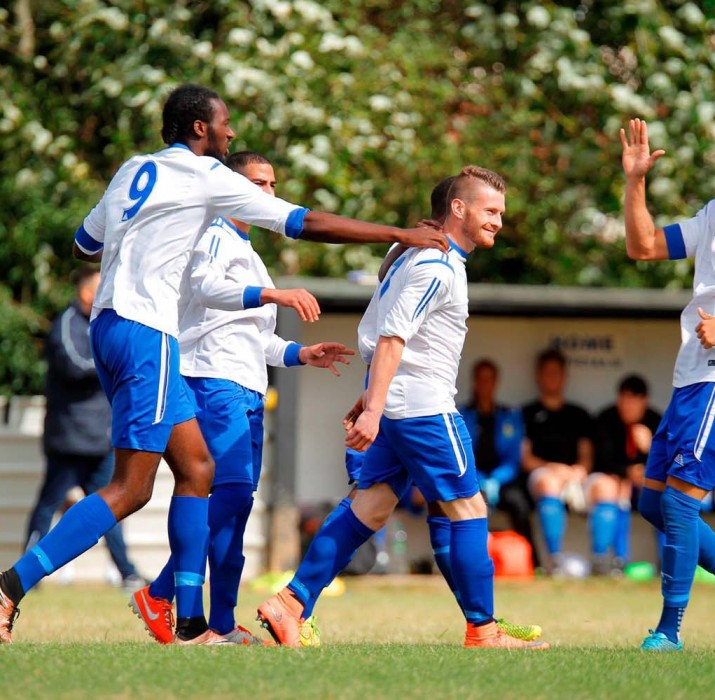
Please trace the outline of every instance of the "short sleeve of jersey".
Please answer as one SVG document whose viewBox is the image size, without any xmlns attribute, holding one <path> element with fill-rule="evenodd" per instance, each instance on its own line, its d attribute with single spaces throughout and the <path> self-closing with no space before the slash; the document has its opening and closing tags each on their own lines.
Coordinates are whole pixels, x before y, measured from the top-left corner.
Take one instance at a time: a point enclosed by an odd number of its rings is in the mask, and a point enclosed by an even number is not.
<svg viewBox="0 0 715 700">
<path fill-rule="evenodd" d="M 85 253 L 90 255 L 96 253 L 103 248 L 105 235 L 106 217 L 105 194 L 85 218 L 82 224 L 77 230 L 75 234 L 75 241 L 80 249 Z"/>
<path fill-rule="evenodd" d="M 391 282 L 391 289 L 379 300 L 378 336 L 399 337 L 408 342 L 417 332 L 422 324 L 432 311 L 442 305 L 450 296 L 454 273 L 448 261 L 440 258 L 432 260 L 419 260 L 398 279 L 397 275 Z"/>
<path fill-rule="evenodd" d="M 210 199 L 218 214 L 277 232 L 292 238 L 299 238 L 303 229 L 303 221 L 309 210 L 263 192 L 260 188 L 243 176 L 231 170 L 217 161 L 210 169 L 208 175 L 208 189 Z"/>
<path fill-rule="evenodd" d="M 698 248 L 709 243 L 715 233 L 715 200 L 711 200 L 708 204 L 699 211 L 694 217 L 682 222 L 665 226 L 664 231 L 670 259 L 694 258 Z"/>
</svg>

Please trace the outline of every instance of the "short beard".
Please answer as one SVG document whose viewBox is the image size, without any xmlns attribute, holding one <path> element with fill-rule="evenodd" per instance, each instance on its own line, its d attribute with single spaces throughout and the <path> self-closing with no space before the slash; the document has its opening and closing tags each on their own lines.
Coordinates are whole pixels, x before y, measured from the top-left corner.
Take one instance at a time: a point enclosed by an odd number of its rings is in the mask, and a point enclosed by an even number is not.
<svg viewBox="0 0 715 700">
<path fill-rule="evenodd" d="M 218 146 L 216 139 L 216 133 L 214 128 L 209 124 L 207 124 L 208 146 L 204 155 L 215 158 L 216 159 L 223 163 L 225 162 L 225 153 L 220 152 Z"/>
</svg>

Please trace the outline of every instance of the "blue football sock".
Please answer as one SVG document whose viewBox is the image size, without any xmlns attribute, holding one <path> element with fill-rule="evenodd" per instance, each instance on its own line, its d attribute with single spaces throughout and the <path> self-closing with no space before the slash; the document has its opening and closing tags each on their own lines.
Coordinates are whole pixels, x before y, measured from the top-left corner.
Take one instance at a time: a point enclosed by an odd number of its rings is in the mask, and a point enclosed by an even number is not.
<svg viewBox="0 0 715 700">
<path fill-rule="evenodd" d="M 552 555 L 559 553 L 562 548 L 562 543 L 565 529 L 566 517 L 565 509 L 564 505 L 560 499 L 552 496 L 544 496 L 538 500 L 536 505 L 542 531 L 549 554 Z"/>
<path fill-rule="evenodd" d="M 316 600 L 324 588 L 331 583 L 349 561 L 356 550 L 373 535 L 374 531 L 366 526 L 356 517 L 351 508 L 344 510 L 322 526 L 312 541 L 294 577 L 287 586 L 304 605 L 311 599 Z"/>
<path fill-rule="evenodd" d="M 173 559 L 171 556 L 168 561 L 156 579 L 150 584 L 149 591 L 149 595 L 156 598 L 162 598 L 171 602 L 174 598 L 175 594 L 174 567 Z"/>
<path fill-rule="evenodd" d="M 618 512 L 616 530 L 613 544 L 614 552 L 614 556 L 626 564 L 630 559 L 630 538 L 631 516 L 631 507 L 630 503 L 622 503 L 619 507 Z"/>
<path fill-rule="evenodd" d="M 243 542 L 246 525 L 253 503 L 253 484 L 230 483 L 217 486 L 209 498 L 208 518 L 210 534 L 208 556 L 210 571 L 210 608 L 209 627 L 220 634 L 226 634 L 235 628 L 234 610 L 237 604 L 239 584 L 245 561 L 243 550 Z"/>
<path fill-rule="evenodd" d="M 662 582 L 661 588 L 664 601 L 663 615 L 655 631 L 665 634 L 673 642 L 678 642 L 681 619 L 688 602 L 698 558 L 698 545 L 700 510 L 700 501 L 685 494 L 667 485 L 661 499 L 661 507 L 665 529 L 665 546 L 663 547 Z"/>
<path fill-rule="evenodd" d="M 644 487 L 641 491 L 638 506 L 639 511 L 643 517 L 653 525 L 660 533 L 664 533 L 664 524 L 661 509 L 661 500 L 664 492 Z M 715 533 L 705 521 L 699 518 L 698 525 L 698 564 L 707 571 L 715 574 Z"/>
<path fill-rule="evenodd" d="M 451 571 L 465 617 L 469 623 L 480 624 L 493 620 L 494 606 L 494 596 L 493 587 L 494 567 L 487 550 L 488 523 L 486 517 L 451 522 L 450 553 Z"/>
<path fill-rule="evenodd" d="M 589 515 L 589 523 L 591 534 L 592 548 L 592 552 L 595 557 L 602 557 L 608 553 L 609 549 L 613 546 L 617 529 L 618 513 L 618 505 L 614 502 L 599 502 L 594 505 Z"/>
<path fill-rule="evenodd" d="M 349 497 L 344 497 L 325 519 L 320 527 L 324 527 L 329 523 L 345 511 L 350 509 L 352 501 Z M 314 607 L 317 602 L 317 597 L 311 597 L 308 600 L 304 601 L 304 608 L 303 615 L 306 619 L 312 616 Z M 353 550 L 348 560 L 341 567 L 340 562 L 336 562 L 336 567 L 340 567 L 338 573 L 344 568 L 355 555 L 356 550 Z"/>
<path fill-rule="evenodd" d="M 451 523 L 448 517 L 441 516 L 428 516 L 427 521 L 432 549 L 436 564 L 461 608 L 461 604 L 459 598 L 459 593 L 456 588 L 451 568 L 450 548 L 451 540 Z"/>
<path fill-rule="evenodd" d="M 26 593 L 44 577 L 52 573 L 96 544 L 101 537 L 115 525 L 117 521 L 109 507 L 99 494 L 93 493 L 70 508 L 52 530 L 18 560 L 14 568 Z"/>
<path fill-rule="evenodd" d="M 176 591 L 177 619 L 204 617 L 203 600 L 203 586 L 205 575 L 209 535 L 208 518 L 208 498 L 203 498 L 188 496 L 172 496 L 168 518 L 168 532 L 173 561 Z"/>
</svg>

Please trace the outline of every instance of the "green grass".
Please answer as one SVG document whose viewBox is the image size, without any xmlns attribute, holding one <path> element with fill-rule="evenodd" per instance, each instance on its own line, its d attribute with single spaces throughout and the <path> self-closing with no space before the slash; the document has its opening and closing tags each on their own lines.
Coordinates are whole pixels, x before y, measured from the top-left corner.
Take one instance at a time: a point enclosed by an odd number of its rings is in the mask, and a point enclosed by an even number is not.
<svg viewBox="0 0 715 700">
<path fill-rule="evenodd" d="M 714 587 L 696 586 L 683 630 L 687 651 L 682 654 L 645 654 L 637 648 L 648 627 L 656 622 L 660 606 L 659 585 L 616 581 L 567 581 L 497 582 L 497 613 L 520 622 L 539 622 L 554 649 L 540 653 L 481 651 L 462 649 L 463 622 L 445 586 L 437 577 L 349 579 L 346 595 L 322 600 L 317 610 L 325 644 L 320 648 L 300 650 L 244 647 L 184 648 L 153 644 L 125 605 L 124 597 L 113 589 L 80 587 L 60 588 L 47 586 L 24 599 L 13 645 L 0 648 L 0 674 L 3 698 L 140 698 L 225 697 L 248 698 L 451 698 L 709 698 L 715 689 Z M 264 594 L 242 590 L 238 621 L 255 630 L 254 611 Z"/>
</svg>

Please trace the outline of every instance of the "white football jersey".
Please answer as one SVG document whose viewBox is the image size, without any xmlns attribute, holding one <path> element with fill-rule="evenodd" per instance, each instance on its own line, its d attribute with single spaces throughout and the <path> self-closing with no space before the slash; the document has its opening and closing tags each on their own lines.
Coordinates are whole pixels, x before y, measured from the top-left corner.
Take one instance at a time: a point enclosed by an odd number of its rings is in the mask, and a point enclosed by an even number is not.
<svg viewBox="0 0 715 700">
<path fill-rule="evenodd" d="M 188 278 L 191 290 L 181 302 L 179 343 L 181 353 L 180 372 L 185 376 L 227 379 L 265 395 L 268 383 L 266 365 L 286 366 L 286 351 L 296 350 L 301 346 L 284 340 L 275 334 L 276 304 L 259 305 L 260 289 L 274 285 L 264 264 L 252 247 L 249 237 L 224 218 L 217 218 L 209 227 L 200 239 L 190 261 Z"/>
<path fill-rule="evenodd" d="M 300 236 L 306 209 L 269 195 L 241 175 L 231 170 L 212 157 L 197 156 L 182 144 L 176 144 L 157 153 L 133 157 L 122 165 L 111 181 L 100 201 L 87 217 L 75 236 L 76 243 L 88 255 L 103 249 L 100 284 L 94 304 L 93 317 L 103 308 L 113 308 L 118 315 L 175 336 L 178 332 L 178 304 L 183 276 L 194 246 L 211 221 L 221 214 L 293 237 Z"/>
<path fill-rule="evenodd" d="M 392 420 L 455 412 L 456 379 L 467 329 L 468 303 L 465 263 L 466 253 L 450 242 L 450 251 L 445 254 L 433 249 L 408 249 L 391 267 L 382 283 L 378 285 L 358 330 L 361 356 L 367 364 L 371 364 L 377 339 L 381 336 L 402 338 L 405 342 L 402 359 L 389 389 L 384 415 Z"/>
<path fill-rule="evenodd" d="M 695 329 L 701 319 L 697 312 L 698 306 L 711 315 L 715 315 L 715 200 L 711 200 L 696 216 L 683 222 L 666 226 L 665 231 L 670 259 L 694 258 L 693 298 L 681 313 L 681 345 L 675 364 L 673 381 L 674 387 L 681 387 L 701 382 L 715 382 L 715 349 L 704 349 L 695 333 Z"/>
</svg>

